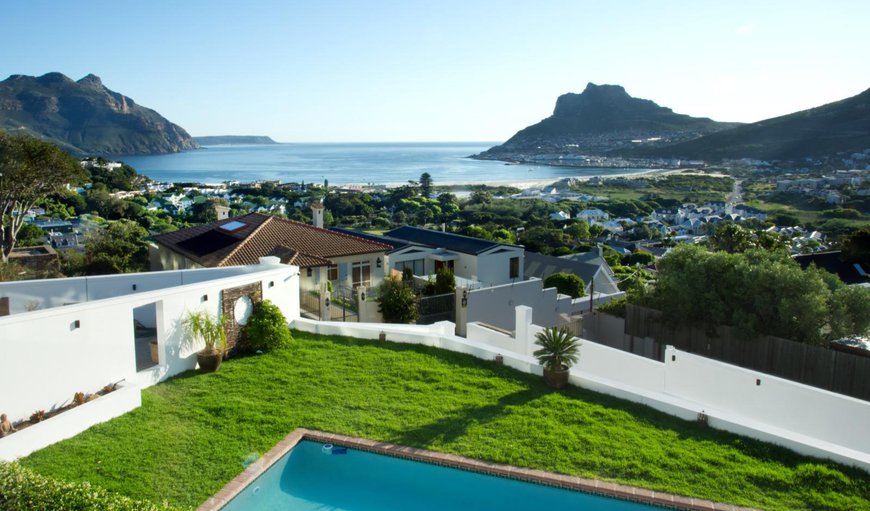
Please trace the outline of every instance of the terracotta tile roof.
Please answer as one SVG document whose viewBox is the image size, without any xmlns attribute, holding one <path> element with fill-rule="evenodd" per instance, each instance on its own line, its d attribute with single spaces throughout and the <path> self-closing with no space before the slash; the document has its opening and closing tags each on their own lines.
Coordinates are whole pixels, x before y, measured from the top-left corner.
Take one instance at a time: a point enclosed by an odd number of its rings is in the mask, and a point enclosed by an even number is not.
<svg viewBox="0 0 870 511">
<path fill-rule="evenodd" d="M 354 255 L 383 252 L 392 249 L 389 245 L 346 234 L 319 228 L 311 225 L 257 213 L 250 214 L 209 224 L 158 235 L 153 238 L 155 242 L 207 267 L 257 264 L 259 257 L 273 255 L 281 258 L 282 262 L 294 264 L 304 267 L 328 265 L 332 258 Z"/>
</svg>

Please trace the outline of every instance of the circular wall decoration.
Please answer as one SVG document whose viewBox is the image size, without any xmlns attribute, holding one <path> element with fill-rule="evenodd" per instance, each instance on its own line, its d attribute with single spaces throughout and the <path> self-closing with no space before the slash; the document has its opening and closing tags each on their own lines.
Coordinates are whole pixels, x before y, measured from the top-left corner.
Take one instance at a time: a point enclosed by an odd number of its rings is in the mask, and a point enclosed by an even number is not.
<svg viewBox="0 0 870 511">
<path fill-rule="evenodd" d="M 251 300 L 248 296 L 241 296 L 236 302 L 234 306 L 234 317 L 237 324 L 242 325 L 246 324 L 253 311 L 253 304 Z"/>
</svg>

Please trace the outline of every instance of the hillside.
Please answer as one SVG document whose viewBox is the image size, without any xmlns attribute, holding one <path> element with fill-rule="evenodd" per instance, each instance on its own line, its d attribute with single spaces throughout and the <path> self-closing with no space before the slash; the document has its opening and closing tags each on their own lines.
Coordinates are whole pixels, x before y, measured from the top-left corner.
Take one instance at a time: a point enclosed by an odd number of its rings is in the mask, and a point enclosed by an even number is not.
<svg viewBox="0 0 870 511">
<path fill-rule="evenodd" d="M 631 148 L 641 144 L 655 147 L 697 138 L 703 135 L 733 127 L 739 124 L 717 122 L 707 118 L 698 118 L 676 113 L 649 100 L 631 97 L 620 85 L 597 85 L 590 83 L 581 94 L 568 93 L 559 97 L 552 115 L 538 123 L 521 130 L 503 144 L 492 148 L 477 157 L 483 158 L 500 159 L 507 154 L 520 152 L 527 153 L 551 153 L 555 151 L 565 151 L 594 154 L 604 154 L 611 151 Z"/>
<path fill-rule="evenodd" d="M 24 133 L 48 140 L 75 154 L 82 155 L 114 155 L 171 153 L 200 147 L 184 129 L 172 123 L 153 110 L 136 104 L 132 99 L 106 88 L 98 77 L 92 74 L 75 81 L 60 73 L 49 73 L 39 77 L 13 75 L 0 83 L 0 128 L 11 133 Z"/>
<path fill-rule="evenodd" d="M 277 142 L 267 136 L 225 135 L 227 136 L 207 136 L 193 137 L 194 141 L 202 146 L 215 145 L 266 145 L 277 144 Z"/>
<path fill-rule="evenodd" d="M 742 126 L 664 148 L 636 151 L 643 155 L 711 160 L 745 158 L 768 160 L 795 160 L 804 158 L 830 156 L 835 154 L 860 152 L 870 148 L 870 88 L 859 95 L 811 109 Z"/>
</svg>

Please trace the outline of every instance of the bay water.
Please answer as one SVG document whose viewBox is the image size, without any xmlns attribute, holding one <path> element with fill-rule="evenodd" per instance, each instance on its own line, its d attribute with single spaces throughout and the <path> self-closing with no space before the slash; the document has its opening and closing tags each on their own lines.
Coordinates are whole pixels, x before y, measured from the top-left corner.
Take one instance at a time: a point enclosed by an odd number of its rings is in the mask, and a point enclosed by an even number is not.
<svg viewBox="0 0 870 511">
<path fill-rule="evenodd" d="M 215 183 L 234 181 L 277 180 L 283 182 L 321 183 L 326 179 L 331 184 L 374 184 L 395 185 L 418 179 L 422 173 L 429 172 L 435 184 L 494 184 L 550 182 L 573 176 L 584 177 L 646 172 L 640 169 L 572 168 L 475 160 L 467 157 L 492 147 L 495 143 L 338 143 L 208 146 L 198 150 L 165 155 L 129 156 L 120 158 L 139 172 L 157 181 Z"/>
</svg>

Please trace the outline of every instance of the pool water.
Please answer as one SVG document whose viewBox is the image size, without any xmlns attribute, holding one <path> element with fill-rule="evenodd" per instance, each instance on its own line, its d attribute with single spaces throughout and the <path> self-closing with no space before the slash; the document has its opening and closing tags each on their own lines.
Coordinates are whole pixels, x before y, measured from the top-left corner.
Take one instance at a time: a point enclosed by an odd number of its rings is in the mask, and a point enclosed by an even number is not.
<svg viewBox="0 0 870 511">
<path fill-rule="evenodd" d="M 630 511 L 659 510 L 663 508 L 472 472 L 350 449 L 344 454 L 325 454 L 321 442 L 302 441 L 247 487 L 222 509 L 229 511 L 253 510 L 334 511 L 429 511 L 439 510 L 462 511 L 561 509 L 597 511 Z"/>
</svg>

